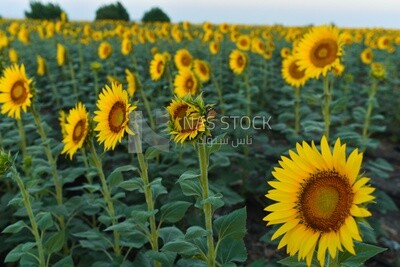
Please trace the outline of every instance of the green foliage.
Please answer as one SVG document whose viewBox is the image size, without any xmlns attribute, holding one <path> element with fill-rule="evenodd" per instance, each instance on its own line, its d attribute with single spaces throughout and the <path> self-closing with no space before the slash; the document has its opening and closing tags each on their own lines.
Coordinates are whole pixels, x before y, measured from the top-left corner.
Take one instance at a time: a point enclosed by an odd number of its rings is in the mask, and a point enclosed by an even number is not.
<svg viewBox="0 0 400 267">
<path fill-rule="evenodd" d="M 55 20 L 60 19 L 61 14 L 63 11 L 59 5 L 58 4 L 50 3 L 44 4 L 39 1 L 31 1 L 30 4 L 30 11 L 25 11 L 25 14 L 26 18 L 34 19 L 51 20 Z"/>
<path fill-rule="evenodd" d="M 116 3 L 112 4 L 104 5 L 97 9 L 96 12 L 95 20 L 120 20 L 129 21 L 129 15 L 127 11 L 123 5 L 118 1 Z"/>
<path fill-rule="evenodd" d="M 152 22 L 170 22 L 170 18 L 169 17 L 164 11 L 157 7 L 155 7 L 146 12 L 145 13 L 142 18 L 141 21 L 145 23 Z"/>
</svg>

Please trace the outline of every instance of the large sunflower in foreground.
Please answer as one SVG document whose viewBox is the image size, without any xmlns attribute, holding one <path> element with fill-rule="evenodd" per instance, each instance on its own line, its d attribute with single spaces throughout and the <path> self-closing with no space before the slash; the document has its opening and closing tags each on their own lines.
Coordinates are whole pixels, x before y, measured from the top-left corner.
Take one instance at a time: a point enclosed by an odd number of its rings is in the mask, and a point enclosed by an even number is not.
<svg viewBox="0 0 400 267">
<path fill-rule="evenodd" d="M 114 149 L 117 143 L 121 142 L 122 138 L 126 132 L 130 134 L 134 134 L 129 128 L 129 113 L 134 110 L 137 106 L 130 106 L 128 99 L 128 93 L 122 89 L 122 84 L 112 83 L 111 88 L 107 85 L 103 89 L 99 96 L 97 103 L 97 110 L 93 119 L 97 124 L 94 131 L 98 131 L 97 137 L 99 144 L 104 143 L 105 150 Z"/>
<path fill-rule="evenodd" d="M 6 114 L 10 117 L 14 118 L 18 120 L 21 118 L 21 108 L 25 113 L 27 110 L 27 108 L 31 106 L 31 100 L 32 96 L 31 87 L 32 79 L 28 79 L 26 75 L 24 65 L 18 66 L 19 65 L 14 65 L 4 69 L 3 76 L 0 80 L 0 103 L 2 104 L 1 111 L 2 114 Z"/>
<path fill-rule="evenodd" d="M 199 83 L 196 76 L 195 75 L 190 69 L 182 69 L 175 78 L 174 83 L 174 88 L 175 86 L 174 93 L 179 97 L 183 97 L 189 95 L 193 96 L 197 94 L 199 87 Z"/>
<path fill-rule="evenodd" d="M 285 81 L 292 86 L 298 88 L 304 85 L 308 78 L 305 74 L 305 70 L 300 70 L 294 57 L 292 56 L 287 56 L 282 63 L 282 75 Z"/>
<path fill-rule="evenodd" d="M 82 147 L 85 141 L 89 131 L 89 116 L 85 106 L 81 103 L 78 103 L 74 108 L 70 110 L 68 115 L 66 119 L 67 123 L 64 125 L 65 129 L 65 135 L 63 139 L 64 147 L 63 151 L 60 153 L 64 154 L 67 153 L 71 159 L 78 149 Z"/>
<path fill-rule="evenodd" d="M 234 50 L 233 50 L 229 56 L 229 66 L 230 68 L 235 74 L 240 75 L 245 69 L 247 65 L 248 58 L 247 58 L 246 54 L 236 49 Z"/>
<path fill-rule="evenodd" d="M 337 140 L 332 151 L 325 137 L 321 141 L 321 153 L 313 143 L 310 145 L 305 142 L 296 145 L 297 153 L 289 150 L 289 157 L 281 157 L 280 167 L 276 167 L 272 173 L 277 180 L 268 183 L 274 188 L 267 193 L 266 197 L 277 202 L 264 209 L 270 212 L 264 219 L 269 225 L 278 224 L 284 224 L 272 235 L 273 240 L 283 235 L 277 249 L 287 246 L 287 252 L 292 256 L 298 253 L 298 260 L 306 259 L 306 264 L 310 266 L 314 252 L 318 246 L 317 259 L 323 267 L 327 250 L 331 257 L 335 258 L 338 251 L 346 250 L 355 255 L 353 240 L 362 241 L 356 219 L 371 216 L 371 214 L 364 206 L 375 198 L 371 194 L 375 189 L 366 185 L 370 179 L 363 176 L 360 170 L 363 155 L 356 148 L 346 160 L 346 145 Z"/>
<path fill-rule="evenodd" d="M 311 31 L 306 34 L 295 49 L 295 57 L 298 61 L 299 68 L 306 70 L 306 75 L 312 78 L 317 78 L 321 75 L 326 76 L 329 70 L 330 70 L 336 65 L 340 63 L 340 58 L 342 54 L 342 47 L 344 43 L 338 29 L 332 26 L 324 26 L 326 25 L 317 27 L 311 29 Z"/>
</svg>

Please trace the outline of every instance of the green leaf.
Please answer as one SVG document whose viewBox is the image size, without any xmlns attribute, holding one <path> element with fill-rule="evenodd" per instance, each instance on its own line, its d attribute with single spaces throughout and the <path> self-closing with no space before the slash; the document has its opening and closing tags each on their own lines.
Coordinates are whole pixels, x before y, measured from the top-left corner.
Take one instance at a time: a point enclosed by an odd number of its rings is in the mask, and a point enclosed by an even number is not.
<svg viewBox="0 0 400 267">
<path fill-rule="evenodd" d="M 173 241 L 166 244 L 162 247 L 161 251 L 166 251 L 175 252 L 181 255 L 188 256 L 193 256 L 198 254 L 199 252 L 199 248 L 192 243 L 185 241 Z"/>
<path fill-rule="evenodd" d="M 145 253 L 145 256 L 155 261 L 157 261 L 168 266 L 172 266 L 175 260 L 177 253 L 173 252 L 166 251 L 162 252 L 154 251 L 150 250 Z"/>
<path fill-rule="evenodd" d="M 36 243 L 34 242 L 27 242 L 23 244 L 20 244 L 10 251 L 7 255 L 4 261 L 5 263 L 10 262 L 15 262 L 19 260 L 25 253 L 36 246 Z"/>
<path fill-rule="evenodd" d="M 201 197 L 202 193 L 202 190 L 200 185 L 198 179 L 183 179 L 185 180 L 178 181 L 180 185 L 182 192 L 185 196 L 190 196 Z"/>
<path fill-rule="evenodd" d="M 293 256 L 290 256 L 282 260 L 281 260 L 277 262 L 285 266 L 298 267 L 307 267 L 307 265 L 305 261 L 298 261 L 298 259 L 297 255 Z M 312 261 L 312 262 L 311 266 L 314 267 L 320 266 L 320 265 L 317 261 L 315 256 Z"/>
<path fill-rule="evenodd" d="M 56 267 L 74 267 L 74 265 L 73 260 L 71 256 L 68 256 L 60 260 L 53 265 L 51 266 Z"/>
<path fill-rule="evenodd" d="M 185 240 L 190 240 L 198 238 L 206 237 L 208 232 L 203 228 L 199 226 L 192 226 L 188 228 L 185 235 Z"/>
<path fill-rule="evenodd" d="M 134 178 L 129 180 L 121 182 L 118 186 L 128 191 L 133 191 L 138 190 L 142 188 L 143 188 L 143 181 L 139 178 Z"/>
<path fill-rule="evenodd" d="M 195 259 L 180 259 L 177 264 L 180 267 L 209 267 L 209 265 L 205 262 L 201 260 Z"/>
<path fill-rule="evenodd" d="M 174 201 L 166 204 L 162 206 L 160 210 L 161 214 L 161 219 L 159 220 L 166 221 L 171 223 L 175 223 L 181 220 L 185 214 L 188 208 L 192 205 L 190 202 L 182 201 Z"/>
<path fill-rule="evenodd" d="M 112 188 L 119 185 L 123 180 L 122 172 L 132 171 L 136 171 L 138 169 L 134 166 L 130 165 L 127 165 L 116 168 L 113 171 L 107 178 L 107 181 L 110 187 L 111 188 Z"/>
<path fill-rule="evenodd" d="M 149 149 L 148 147 L 145 153 L 145 158 L 148 160 L 154 158 L 156 158 L 160 153 L 160 152 L 157 148 L 153 147 L 149 147 Z"/>
<path fill-rule="evenodd" d="M 219 262 L 225 264 L 225 263 L 234 262 L 242 262 L 246 261 L 247 257 L 247 253 L 245 244 L 243 240 L 236 240 L 228 238 L 221 241 L 217 253 L 217 258 Z"/>
<path fill-rule="evenodd" d="M 153 198 L 156 199 L 159 195 L 163 194 L 167 194 L 168 192 L 166 188 L 162 185 L 162 178 L 159 177 L 159 178 L 154 179 L 150 184 L 150 186 L 152 190 L 153 194 Z"/>
<path fill-rule="evenodd" d="M 173 226 L 171 227 L 165 227 L 160 229 L 159 234 L 160 238 L 162 239 L 164 244 L 174 241 L 179 241 L 184 239 L 184 235 L 181 230 Z"/>
<path fill-rule="evenodd" d="M 360 266 L 369 259 L 378 254 L 388 249 L 384 248 L 383 248 L 368 244 L 355 242 L 355 250 L 356 254 L 354 255 L 351 254 L 347 252 L 339 254 L 339 262 L 341 266 L 348 267 L 355 267 Z"/>
<path fill-rule="evenodd" d="M 122 222 L 117 224 L 116 224 L 109 227 L 104 230 L 104 231 L 108 231 L 117 230 L 117 231 L 122 233 L 124 232 L 128 232 L 132 231 L 135 227 L 135 224 L 128 222 Z"/>
<path fill-rule="evenodd" d="M 184 180 L 190 179 L 194 179 L 200 177 L 200 172 L 199 174 L 198 170 L 187 170 L 189 171 L 185 171 L 180 177 L 177 182 L 178 183 L 179 183 Z"/>
<path fill-rule="evenodd" d="M 158 211 L 159 210 L 155 210 L 151 212 L 149 211 L 142 210 L 138 210 L 136 211 L 132 211 L 131 215 L 133 220 L 137 223 L 141 224 L 145 224 L 150 216 L 155 215 Z"/>
<path fill-rule="evenodd" d="M 215 220 L 214 225 L 216 232 L 218 235 L 220 240 L 227 238 L 239 239 L 243 239 L 246 233 L 246 220 L 247 216 L 246 209 L 245 207 L 238 210 L 236 210 L 229 214 L 221 217 Z"/>
<path fill-rule="evenodd" d="M 61 250 L 63 246 L 65 237 L 64 231 L 60 231 L 53 234 L 45 243 L 45 245 L 44 245 L 47 250 L 48 253 L 53 253 L 57 252 Z"/>
<path fill-rule="evenodd" d="M 207 203 L 210 203 L 212 205 L 213 209 L 214 210 L 215 210 L 223 206 L 224 206 L 224 202 L 222 200 L 223 195 L 219 193 L 217 194 L 211 195 L 207 198 L 201 201 L 200 203 L 202 206 Z"/>
<path fill-rule="evenodd" d="M 26 225 L 24 221 L 20 220 L 15 223 L 11 225 L 10 225 L 3 230 L 2 233 L 16 233 L 20 232 L 23 228 L 29 228 L 28 225 Z"/>
<path fill-rule="evenodd" d="M 53 221 L 51 213 L 47 212 L 41 212 L 36 215 L 36 218 L 39 229 L 43 231 L 53 226 Z"/>
</svg>

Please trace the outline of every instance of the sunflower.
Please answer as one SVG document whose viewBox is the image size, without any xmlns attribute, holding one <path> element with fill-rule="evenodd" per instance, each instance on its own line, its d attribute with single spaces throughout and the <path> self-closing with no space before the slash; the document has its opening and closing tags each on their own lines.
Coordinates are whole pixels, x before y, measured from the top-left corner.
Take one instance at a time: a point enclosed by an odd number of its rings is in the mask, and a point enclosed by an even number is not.
<svg viewBox="0 0 400 267">
<path fill-rule="evenodd" d="M 210 52 L 212 55 L 216 55 L 219 51 L 220 50 L 220 46 L 218 42 L 214 41 L 212 41 L 211 43 L 210 41 L 209 48 Z"/>
<path fill-rule="evenodd" d="M 345 69 L 345 66 L 343 64 L 339 64 L 335 66 L 334 66 L 332 70 L 332 71 L 334 75 L 335 76 L 337 77 L 342 75 Z"/>
<path fill-rule="evenodd" d="M 136 74 L 132 73 L 129 69 L 125 69 L 126 79 L 128 83 L 128 86 L 127 91 L 130 97 L 132 98 L 134 95 L 138 85 Z"/>
<path fill-rule="evenodd" d="M 58 43 L 57 46 L 57 60 L 58 66 L 63 66 L 65 63 L 67 59 L 67 56 L 66 49 L 62 44 Z"/>
<path fill-rule="evenodd" d="M 65 111 L 61 110 L 59 112 L 59 116 L 58 118 L 60 125 L 61 132 L 63 139 L 65 138 L 66 134 L 67 115 Z"/>
<path fill-rule="evenodd" d="M 187 95 L 192 95 L 192 96 L 197 94 L 199 88 L 199 84 L 197 78 L 194 74 L 190 69 L 182 69 L 175 78 L 174 83 L 175 91 L 174 89 L 175 94 L 179 97 L 183 97 Z"/>
<path fill-rule="evenodd" d="M 103 42 L 99 45 L 98 50 L 98 55 L 100 59 L 104 60 L 110 57 L 112 53 L 113 50 L 111 44 L 107 42 Z"/>
<path fill-rule="evenodd" d="M 150 64 L 150 75 L 152 80 L 154 81 L 158 81 L 163 75 L 165 71 L 166 66 L 166 60 L 164 55 L 159 53 L 156 53 L 154 57 Z"/>
<path fill-rule="evenodd" d="M 321 75 L 326 76 L 328 71 L 332 69 L 336 65 L 340 63 L 340 57 L 342 54 L 343 41 L 338 29 L 332 26 L 322 26 L 316 27 L 306 34 L 295 49 L 295 56 L 298 61 L 299 68 L 306 70 L 306 75 L 312 78 L 317 78 Z"/>
<path fill-rule="evenodd" d="M 172 139 L 177 143 L 183 143 L 186 141 L 194 141 L 201 137 L 203 134 L 207 134 L 206 127 L 206 120 L 204 115 L 202 99 L 199 97 L 194 100 L 191 99 L 191 97 L 185 97 L 184 99 L 180 98 L 174 99 L 166 109 L 167 109 L 169 115 L 168 130 L 171 135 Z"/>
<path fill-rule="evenodd" d="M 177 68 L 180 70 L 184 68 L 190 68 L 192 65 L 192 60 L 193 62 L 192 56 L 188 50 L 186 49 L 179 49 L 176 53 L 174 57 L 174 61 Z"/>
<path fill-rule="evenodd" d="M 133 50 L 133 46 L 131 40 L 128 38 L 124 38 L 121 44 L 121 53 L 126 56 L 127 55 L 129 55 L 132 51 Z"/>
<path fill-rule="evenodd" d="M 27 110 L 27 108 L 31 106 L 31 100 L 32 96 L 31 87 L 32 79 L 28 79 L 25 72 L 25 67 L 22 63 L 21 67 L 15 64 L 9 67 L 5 68 L 3 72 L 3 76 L 0 80 L 0 103 L 2 103 L 1 113 L 6 114 L 10 117 L 14 118 L 18 120 L 21 118 L 21 108 L 25 113 Z"/>
<path fill-rule="evenodd" d="M 379 37 L 377 41 L 377 47 L 382 50 L 385 50 L 389 48 L 390 44 L 390 40 L 388 36 L 384 35 L 384 36 Z"/>
<path fill-rule="evenodd" d="M 201 82 L 208 82 L 210 78 L 210 69 L 209 64 L 205 61 L 196 59 L 194 62 L 193 67 L 195 74 L 197 75 Z"/>
<path fill-rule="evenodd" d="M 282 63 L 282 75 L 285 81 L 290 85 L 294 87 L 299 88 L 303 86 L 308 79 L 308 78 L 305 74 L 305 70 L 300 70 L 297 64 L 296 59 L 292 56 L 287 56 Z"/>
<path fill-rule="evenodd" d="M 247 63 L 248 60 L 246 54 L 236 49 L 234 50 L 233 50 L 229 56 L 229 66 L 232 71 L 236 74 L 240 75 L 245 70 Z"/>
<path fill-rule="evenodd" d="M 375 189 L 366 185 L 370 179 L 360 173 L 362 155 L 356 148 L 346 160 L 346 145 L 341 143 L 340 139 L 337 139 L 332 152 L 325 137 L 321 138 L 321 153 L 312 142 L 311 146 L 305 142 L 296 145 L 297 153 L 289 150 L 289 157 L 281 157 L 280 167 L 276 167 L 272 174 L 278 181 L 267 182 L 274 188 L 268 191 L 265 197 L 278 202 L 265 208 L 265 210 L 270 212 L 264 219 L 269 225 L 278 224 L 284 224 L 271 236 L 273 240 L 283 235 L 277 249 L 287 246 L 287 252 L 292 256 L 298 252 L 298 260 L 306 259 L 306 263 L 310 267 L 314 252 L 318 245 L 317 259 L 323 267 L 327 250 L 331 257 L 335 258 L 338 251 L 346 250 L 355 255 L 353 240 L 362 241 L 356 219 L 371 216 L 371 214 L 364 206 L 375 198 L 371 194 Z"/>
<path fill-rule="evenodd" d="M 18 61 L 19 57 L 17 52 L 14 48 L 10 48 L 8 52 L 10 62 L 13 63 L 18 63 Z"/>
<path fill-rule="evenodd" d="M 37 55 L 37 74 L 40 76 L 44 76 L 44 75 L 46 72 L 46 63 L 44 59 L 44 58 L 39 55 Z"/>
<path fill-rule="evenodd" d="M 371 48 L 367 48 L 363 50 L 360 56 L 362 63 L 367 64 L 371 64 L 373 60 L 373 52 Z"/>
<path fill-rule="evenodd" d="M 372 77 L 373 77 L 379 80 L 387 78 L 386 77 L 386 69 L 384 65 L 382 63 L 374 62 L 375 63 L 371 63 L 370 67 L 371 69 L 371 73 Z"/>
<path fill-rule="evenodd" d="M 244 51 L 248 51 L 249 50 L 251 45 L 250 38 L 248 35 L 241 35 L 237 38 L 236 42 L 237 48 Z"/>
<path fill-rule="evenodd" d="M 76 151 L 82 147 L 84 143 L 89 132 L 89 116 L 85 106 L 81 103 L 77 103 L 75 107 L 69 111 L 69 113 L 66 119 L 67 123 L 64 125 L 65 129 L 65 134 L 63 140 L 64 148 L 61 153 L 63 154 L 68 153 L 71 160 Z"/>
<path fill-rule="evenodd" d="M 94 130 L 99 132 L 97 136 L 99 144 L 104 143 L 105 150 L 114 149 L 117 143 L 121 142 L 122 138 L 126 132 L 133 135 L 134 134 L 129 128 L 128 122 L 129 120 L 129 113 L 134 110 L 137 106 L 130 106 L 128 99 L 128 93 L 123 89 L 121 84 L 112 83 L 111 88 L 107 85 L 103 89 L 96 104 L 98 109 L 95 113 L 93 120 L 98 123 Z"/>
<path fill-rule="evenodd" d="M 284 59 L 291 55 L 291 51 L 290 48 L 286 47 L 283 47 L 280 52 L 281 57 Z"/>
</svg>

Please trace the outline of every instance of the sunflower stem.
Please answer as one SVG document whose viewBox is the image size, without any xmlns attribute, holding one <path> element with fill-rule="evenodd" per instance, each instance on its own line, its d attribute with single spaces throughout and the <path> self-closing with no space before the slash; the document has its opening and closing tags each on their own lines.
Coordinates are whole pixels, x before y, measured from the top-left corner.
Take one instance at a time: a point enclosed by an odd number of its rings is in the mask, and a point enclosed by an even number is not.
<svg viewBox="0 0 400 267">
<path fill-rule="evenodd" d="M 68 63 L 70 74 L 71 79 L 73 87 L 73 92 L 77 100 L 79 99 L 78 91 L 77 86 L 76 78 L 75 76 L 75 72 L 73 67 L 72 62 L 70 59 L 70 57 L 67 58 L 69 58 Z"/>
<path fill-rule="evenodd" d="M 153 195 L 149 181 L 148 172 L 148 166 L 143 154 L 140 149 L 141 145 L 140 134 L 136 133 L 133 137 L 136 149 L 136 152 L 139 164 L 140 170 L 140 175 L 143 182 L 144 192 L 147 205 L 147 209 L 151 216 L 149 217 L 150 229 L 150 243 L 153 251 L 158 252 L 158 230 L 156 226 L 156 223 L 154 211 L 154 204 Z M 160 267 L 161 263 L 155 260 L 154 264 L 156 267 Z"/>
<path fill-rule="evenodd" d="M 93 71 L 94 75 L 94 84 L 96 96 L 98 96 L 99 92 L 98 81 L 98 73 L 97 71 Z"/>
<path fill-rule="evenodd" d="M 39 235 L 38 225 L 35 216 L 34 216 L 32 208 L 29 197 L 29 194 L 25 187 L 23 182 L 19 175 L 14 165 L 13 167 L 12 165 L 11 170 L 13 176 L 17 183 L 22 195 L 24 204 L 26 210 L 31 224 L 31 228 L 32 234 L 33 234 L 35 239 L 38 252 L 38 258 L 39 266 L 41 267 L 45 267 L 46 265 L 42 240 L 40 234 Z"/>
<path fill-rule="evenodd" d="M 224 105 L 225 105 L 224 103 L 222 91 L 219 83 L 217 80 L 215 75 L 211 72 L 212 76 L 212 79 L 218 95 L 221 109 L 221 113 L 224 114 L 225 114 Z"/>
<path fill-rule="evenodd" d="M 207 201 L 209 197 L 208 174 L 208 156 L 205 139 L 202 141 L 197 143 L 199 161 L 200 173 L 200 182 L 202 190 L 203 206 L 203 210 L 205 218 L 205 224 L 207 232 L 207 245 L 208 249 L 207 258 L 207 262 L 208 266 L 215 267 L 216 250 L 215 252 L 213 233 L 212 216 L 212 212 L 213 214 L 211 203 Z"/>
<path fill-rule="evenodd" d="M 89 171 L 89 165 L 87 157 L 86 149 L 83 146 L 81 149 L 83 161 L 84 165 L 86 170 Z M 87 175 L 87 179 L 90 185 L 92 185 L 92 181 L 93 183 L 91 176 Z"/>
<path fill-rule="evenodd" d="M 325 135 L 328 140 L 329 140 L 330 124 L 330 110 L 331 94 L 329 90 L 329 79 L 327 74 L 326 76 L 324 76 L 323 84 L 324 94 L 324 103 L 323 112 L 325 128 Z"/>
<path fill-rule="evenodd" d="M 294 129 L 297 136 L 298 135 L 300 130 L 300 101 L 301 103 L 300 96 L 300 88 L 294 88 L 295 94 L 295 125 Z"/>
<path fill-rule="evenodd" d="M 63 194 L 62 183 L 61 179 L 59 179 L 57 171 L 57 165 L 50 148 L 49 141 L 43 127 L 41 119 L 36 109 L 34 104 L 32 104 L 31 109 L 33 117 L 37 127 L 37 129 L 43 143 L 45 152 L 51 169 L 56 192 L 56 201 L 58 206 L 63 206 Z M 60 227 L 62 231 L 65 231 L 65 225 L 64 216 L 60 215 L 58 218 Z M 63 249 L 64 254 L 68 254 L 68 248 L 66 243 L 64 243 L 64 251 Z"/>
<path fill-rule="evenodd" d="M 113 226 L 117 224 L 117 221 L 115 215 L 115 211 L 113 203 L 111 196 L 104 173 L 101 160 L 100 160 L 93 142 L 92 138 L 89 143 L 90 143 L 90 148 L 93 159 L 94 164 L 97 169 L 98 173 L 102 186 L 102 192 L 105 200 L 107 204 L 107 211 L 109 215 L 111 218 L 112 224 Z M 120 241 L 120 236 L 119 232 L 115 229 L 113 229 L 114 241 L 114 245 L 113 249 L 116 256 L 120 256 L 121 254 Z"/>
<path fill-rule="evenodd" d="M 47 70 L 46 72 L 51 85 L 52 93 L 52 97 L 55 99 L 57 107 L 61 106 L 60 105 L 60 96 L 57 90 L 57 88 L 54 81 L 53 77 L 48 69 Z"/>
<path fill-rule="evenodd" d="M 22 154 L 24 170 L 25 171 L 25 175 L 28 175 L 29 173 L 29 169 L 27 165 L 26 164 L 27 157 L 26 144 L 26 135 L 25 130 L 21 117 L 21 119 L 17 120 L 18 129 L 20 138 L 20 145 Z"/>
<path fill-rule="evenodd" d="M 362 142 L 363 146 L 362 147 L 362 151 L 365 151 L 367 144 L 369 134 L 368 130 L 370 125 L 371 117 L 374 106 L 375 100 L 375 96 L 377 92 L 377 82 L 374 78 L 374 80 L 370 89 L 369 93 L 369 97 L 367 110 L 365 116 L 365 117 L 362 134 Z"/>
<path fill-rule="evenodd" d="M 248 75 L 248 72 L 246 72 L 244 76 L 244 80 L 246 89 L 246 114 L 249 118 L 251 114 L 251 88 Z"/>
<path fill-rule="evenodd" d="M 168 62 L 167 65 L 167 73 L 168 79 L 170 90 L 172 95 L 174 95 L 174 87 L 172 79 L 171 63 L 172 62 Z"/>
<path fill-rule="evenodd" d="M 150 127 L 154 130 L 155 130 L 155 123 L 153 118 L 152 115 L 150 104 L 147 98 L 147 97 L 144 92 L 142 84 L 141 84 L 139 80 L 139 87 L 138 85 L 140 92 L 141 96 L 143 100 L 147 114 L 148 114 L 149 118 Z"/>
</svg>

